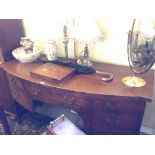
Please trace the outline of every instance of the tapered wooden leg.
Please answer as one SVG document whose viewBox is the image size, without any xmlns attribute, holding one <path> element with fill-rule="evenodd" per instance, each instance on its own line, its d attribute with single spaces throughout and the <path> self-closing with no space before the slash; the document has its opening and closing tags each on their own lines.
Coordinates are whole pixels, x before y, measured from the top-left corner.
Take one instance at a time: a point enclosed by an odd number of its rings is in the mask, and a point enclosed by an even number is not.
<svg viewBox="0 0 155 155">
<path fill-rule="evenodd" d="M 15 111 L 16 119 L 19 124 L 21 124 L 21 119 L 20 114 L 21 116 L 20 111 L 20 109 L 19 111 L 16 101 L 14 101 Z"/>
<path fill-rule="evenodd" d="M 11 135 L 11 131 L 6 117 L 2 106 L 0 106 L 0 119 L 4 129 L 6 135 Z"/>
</svg>

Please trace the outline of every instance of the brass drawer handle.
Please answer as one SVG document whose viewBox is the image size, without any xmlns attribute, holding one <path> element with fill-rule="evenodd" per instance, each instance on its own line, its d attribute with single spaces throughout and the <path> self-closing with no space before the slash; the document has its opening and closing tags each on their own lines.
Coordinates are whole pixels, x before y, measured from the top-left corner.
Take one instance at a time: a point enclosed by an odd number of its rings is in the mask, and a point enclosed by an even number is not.
<svg viewBox="0 0 155 155">
<path fill-rule="evenodd" d="M 61 94 L 61 91 L 57 89 L 50 89 L 50 93 L 59 94 Z"/>
<path fill-rule="evenodd" d="M 14 96 L 18 98 L 22 95 L 16 91 L 14 91 Z"/>
<path fill-rule="evenodd" d="M 38 96 L 40 93 L 40 89 L 33 87 L 32 86 L 31 91 L 35 96 Z"/>
<path fill-rule="evenodd" d="M 66 96 L 65 94 L 64 99 L 67 103 L 69 105 L 73 105 L 75 100 L 75 98 L 73 97 L 71 97 L 67 95 Z"/>
<path fill-rule="evenodd" d="M 121 105 L 119 103 L 115 103 L 115 104 L 108 101 L 107 100 L 106 104 L 105 104 L 107 109 L 120 110 L 121 110 Z M 116 102 L 117 102 L 117 101 L 116 100 Z"/>
<path fill-rule="evenodd" d="M 115 109 L 115 105 L 108 101 L 105 103 L 106 110 L 107 109 Z"/>
<path fill-rule="evenodd" d="M 10 78 L 10 82 L 15 85 L 17 85 L 17 82 L 15 78 Z"/>
<path fill-rule="evenodd" d="M 119 110 L 121 110 L 121 106 L 118 102 L 116 105 L 116 109 Z"/>
<path fill-rule="evenodd" d="M 104 121 L 106 122 L 104 123 L 111 127 L 117 127 L 118 126 L 118 122 L 119 121 L 115 120 L 114 121 L 108 118 L 107 117 Z"/>
</svg>

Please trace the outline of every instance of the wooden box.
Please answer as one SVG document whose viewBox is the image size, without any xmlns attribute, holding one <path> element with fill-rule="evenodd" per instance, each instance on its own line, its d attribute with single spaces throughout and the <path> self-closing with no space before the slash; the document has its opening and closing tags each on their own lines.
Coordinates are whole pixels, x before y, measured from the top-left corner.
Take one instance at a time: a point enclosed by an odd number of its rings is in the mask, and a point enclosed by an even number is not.
<svg viewBox="0 0 155 155">
<path fill-rule="evenodd" d="M 65 79 L 70 77 L 75 71 L 75 69 L 70 67 L 62 66 L 55 64 L 51 63 L 48 63 L 44 64 L 34 69 L 30 72 L 31 76 L 33 76 L 41 79 L 55 81 L 55 82 L 59 82 Z"/>
<path fill-rule="evenodd" d="M 61 115 L 61 116 L 52 122 L 49 123 L 51 124 L 47 127 L 46 134 L 47 135 L 85 135 L 85 133 L 83 132 L 77 127 L 68 119 L 63 115 Z"/>
</svg>

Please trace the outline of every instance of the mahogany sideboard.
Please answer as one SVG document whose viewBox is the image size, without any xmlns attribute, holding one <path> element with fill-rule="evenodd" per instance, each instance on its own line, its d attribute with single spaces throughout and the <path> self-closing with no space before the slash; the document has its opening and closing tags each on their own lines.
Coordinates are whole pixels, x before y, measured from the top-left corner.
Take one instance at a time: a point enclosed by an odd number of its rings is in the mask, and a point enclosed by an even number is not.
<svg viewBox="0 0 155 155">
<path fill-rule="evenodd" d="M 44 80 L 34 77 L 30 76 L 30 71 L 40 65 L 40 62 L 26 63 L 21 63 L 16 60 L 12 60 L 0 65 L 0 87 L 5 90 L 0 92 L 0 102 L 6 107 L 11 107 L 10 109 L 15 108 L 13 100 L 17 101 L 19 103 L 24 107 L 29 110 L 33 112 L 33 108 L 32 104 L 34 100 L 43 101 L 44 103 L 53 104 L 59 105 L 73 110 L 77 112 L 82 118 L 85 124 L 85 128 L 89 134 L 118 134 L 116 135 L 125 134 L 139 134 L 144 112 L 146 103 L 152 101 L 153 91 L 154 72 L 152 69 L 145 74 L 141 75 L 146 81 L 146 86 L 139 88 L 132 88 L 125 85 L 121 81 L 124 76 L 133 75 L 129 67 L 110 64 L 100 63 L 94 62 L 94 68 L 100 71 L 108 72 L 114 74 L 114 79 L 109 82 L 105 82 L 101 80 L 101 76 L 97 74 L 75 74 L 70 78 L 64 81 L 57 83 L 50 81 Z M 12 97 L 7 97 L 10 95 Z"/>
</svg>

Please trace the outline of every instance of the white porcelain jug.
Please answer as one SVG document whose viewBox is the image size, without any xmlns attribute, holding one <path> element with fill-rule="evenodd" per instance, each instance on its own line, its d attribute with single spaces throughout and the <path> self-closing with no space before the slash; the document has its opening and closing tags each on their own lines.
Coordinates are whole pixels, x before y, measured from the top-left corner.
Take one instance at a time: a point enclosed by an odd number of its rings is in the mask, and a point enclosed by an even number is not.
<svg viewBox="0 0 155 155">
<path fill-rule="evenodd" d="M 45 44 L 44 48 L 44 52 L 47 57 L 48 60 L 51 61 L 58 59 L 57 58 L 57 48 L 56 41 L 52 40 L 47 40 L 49 41 Z"/>
</svg>

